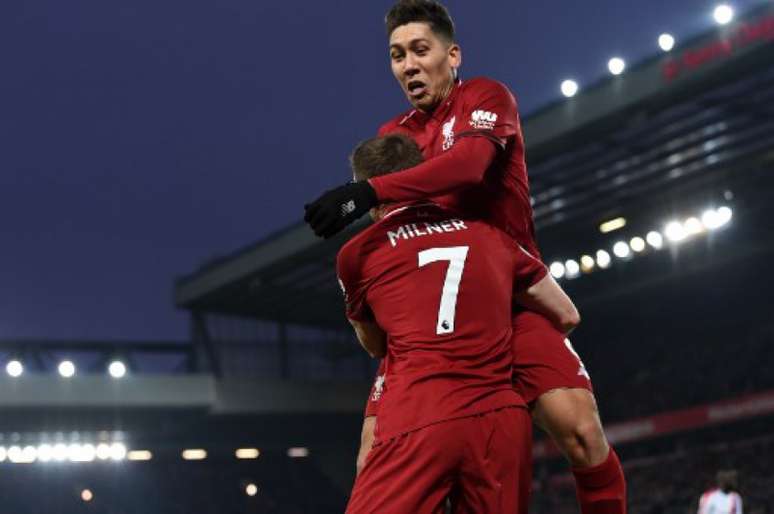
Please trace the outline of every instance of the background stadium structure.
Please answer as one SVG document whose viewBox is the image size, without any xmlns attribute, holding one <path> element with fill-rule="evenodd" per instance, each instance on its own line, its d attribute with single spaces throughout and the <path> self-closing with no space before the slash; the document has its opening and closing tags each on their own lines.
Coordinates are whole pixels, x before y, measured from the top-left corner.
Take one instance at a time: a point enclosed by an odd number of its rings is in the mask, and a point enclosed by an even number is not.
<svg viewBox="0 0 774 514">
<path fill-rule="evenodd" d="M 712 31 L 534 113 L 523 120 L 538 237 L 545 259 L 578 305 L 585 321 L 572 338 L 593 378 L 608 433 L 617 446 L 628 475 L 631 513 L 686 513 L 720 468 L 738 468 L 747 511 L 760 514 L 774 511 L 774 435 L 774 331 L 770 295 L 774 234 L 771 192 L 774 186 L 774 7 L 767 5 L 726 28 Z M 132 343 L 4 341 L 0 353 L 24 362 L 29 374 L 2 378 L 3 431 L 0 435 L 0 493 L 8 512 L 213 513 L 245 512 L 298 513 L 341 513 L 351 484 L 362 409 L 376 365 L 358 347 L 345 320 L 334 268 L 335 253 L 344 240 L 366 224 L 365 220 L 331 241 L 319 241 L 301 223 L 208 264 L 175 282 L 175 303 L 191 313 L 191 342 Z M 570 476 L 550 443 L 537 440 L 534 512 L 544 514 L 576 513 Z M 95 457 L 98 444 L 121 445 L 128 451 L 151 451 L 150 462 Z M 715 230 L 693 229 L 686 219 L 725 207 L 726 221 Z M 80 372 L 70 380 L 53 375 L 57 361 L 72 358 Z M 130 373 L 117 381 L 102 371 L 114 357 L 126 362 Z M 648 242 L 641 252 L 631 240 L 654 230 L 663 236 L 661 249 Z M 66 445 L 76 458 L 43 458 L 42 446 Z M 203 461 L 181 460 L 184 448 L 207 450 Z M 622 217 L 626 226 L 603 234 L 599 223 Z M 236 459 L 236 448 L 259 448 L 258 459 Z M 94 497 L 86 503 L 79 495 L 88 487 Z M 257 485 L 254 497 L 244 494 L 249 483 Z"/>
</svg>

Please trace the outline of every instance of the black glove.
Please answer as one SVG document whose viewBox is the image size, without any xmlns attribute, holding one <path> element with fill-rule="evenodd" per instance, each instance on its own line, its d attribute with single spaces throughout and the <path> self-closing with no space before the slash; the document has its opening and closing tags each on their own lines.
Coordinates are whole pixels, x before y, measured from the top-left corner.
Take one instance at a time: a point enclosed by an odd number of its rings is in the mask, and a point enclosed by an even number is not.
<svg viewBox="0 0 774 514">
<path fill-rule="evenodd" d="M 347 184 L 327 191 L 312 203 L 305 205 L 305 214 L 304 219 L 310 226 L 317 236 L 329 238 L 339 232 L 378 204 L 377 194 L 367 181 L 361 181 Z"/>
</svg>

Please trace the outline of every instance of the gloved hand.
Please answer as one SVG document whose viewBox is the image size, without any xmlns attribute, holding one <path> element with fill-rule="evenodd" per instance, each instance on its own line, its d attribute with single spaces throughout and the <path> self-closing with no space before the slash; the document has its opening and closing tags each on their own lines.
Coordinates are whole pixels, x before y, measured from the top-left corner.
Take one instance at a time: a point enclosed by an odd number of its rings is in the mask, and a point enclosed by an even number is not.
<svg viewBox="0 0 774 514">
<path fill-rule="evenodd" d="M 378 201 L 376 193 L 367 181 L 352 182 L 325 192 L 317 199 L 309 204 L 305 205 L 305 214 L 304 219 L 310 226 L 317 236 L 327 238 L 331 237 L 359 218 L 373 207 L 377 205 Z"/>
</svg>

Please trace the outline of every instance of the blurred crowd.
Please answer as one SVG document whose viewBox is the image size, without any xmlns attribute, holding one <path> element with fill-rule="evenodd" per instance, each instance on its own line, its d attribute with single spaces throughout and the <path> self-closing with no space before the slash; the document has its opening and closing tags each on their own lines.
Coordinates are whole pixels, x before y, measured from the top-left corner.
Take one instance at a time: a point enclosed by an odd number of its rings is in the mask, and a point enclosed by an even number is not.
<svg viewBox="0 0 774 514">
<path fill-rule="evenodd" d="M 696 514 L 700 495 L 714 486 L 716 473 L 720 470 L 734 469 L 738 473 L 740 485 L 739 492 L 743 500 L 745 514 L 772 514 L 774 510 L 774 435 L 742 441 L 676 451 L 672 453 L 624 462 L 628 485 L 630 514 Z M 574 493 L 574 488 L 570 475 L 563 473 L 554 474 L 537 472 L 532 514 L 578 514 Z"/>
</svg>

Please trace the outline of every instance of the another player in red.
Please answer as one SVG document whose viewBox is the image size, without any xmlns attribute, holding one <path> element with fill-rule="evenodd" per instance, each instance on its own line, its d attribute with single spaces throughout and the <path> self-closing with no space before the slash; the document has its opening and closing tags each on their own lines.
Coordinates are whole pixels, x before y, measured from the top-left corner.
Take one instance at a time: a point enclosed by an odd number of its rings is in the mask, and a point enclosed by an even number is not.
<svg viewBox="0 0 774 514">
<path fill-rule="evenodd" d="M 380 134 L 399 132 L 409 135 L 419 144 L 427 161 L 402 172 L 343 186 L 327 192 L 307 207 L 305 218 L 319 236 L 329 237 L 379 203 L 415 201 L 429 198 L 464 214 L 466 218 L 480 218 L 503 230 L 533 255 L 539 255 L 535 241 L 522 136 L 515 99 L 504 85 L 489 79 L 458 80 L 457 71 L 462 62 L 461 50 L 454 40 L 454 26 L 444 7 L 432 0 L 402 0 L 391 9 L 386 18 L 392 70 L 413 108 L 382 126 Z M 522 310 L 514 314 L 514 387 L 531 406 L 533 419 L 550 435 L 571 462 L 582 514 L 617 514 L 626 512 L 626 486 L 620 462 L 604 436 L 588 374 L 563 333 L 534 311 Z M 373 421 L 365 420 L 364 435 L 367 442 Z"/>
<path fill-rule="evenodd" d="M 459 219 L 454 212 L 428 202 L 384 205 L 371 210 L 375 223 L 348 242 L 338 253 L 337 271 L 346 300 L 346 312 L 364 348 L 373 356 L 389 355 L 388 384 L 380 399 L 377 439 L 362 472 L 358 476 L 348 506 L 347 513 L 439 513 L 447 497 L 452 497 L 457 512 L 514 514 L 527 512 L 531 479 L 531 424 L 525 403 L 512 386 L 511 303 L 515 290 L 539 304 L 553 303 L 574 311 L 574 306 L 548 274 L 544 265 L 518 246 L 505 233 L 483 222 Z M 357 179 L 363 180 L 416 165 L 424 159 L 415 142 L 403 135 L 389 135 L 364 142 L 353 152 L 352 163 Z"/>
</svg>

